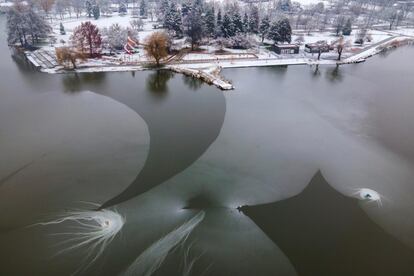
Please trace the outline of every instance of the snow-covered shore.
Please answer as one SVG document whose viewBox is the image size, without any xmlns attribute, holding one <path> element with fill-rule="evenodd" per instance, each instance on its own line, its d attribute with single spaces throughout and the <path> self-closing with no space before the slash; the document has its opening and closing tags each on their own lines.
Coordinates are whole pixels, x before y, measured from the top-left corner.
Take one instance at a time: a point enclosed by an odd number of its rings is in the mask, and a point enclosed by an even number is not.
<svg viewBox="0 0 414 276">
<path fill-rule="evenodd" d="M 383 51 L 389 48 L 396 47 L 399 45 L 404 45 L 408 43 L 413 43 L 414 39 L 413 37 L 399 36 L 395 36 L 397 37 L 391 37 L 383 41 L 382 42 L 372 46 L 359 53 L 345 59 L 340 63 L 346 64 L 362 62 L 366 60 L 366 59 L 378 54 Z"/>
<path fill-rule="evenodd" d="M 292 58 L 269 58 L 257 56 L 256 59 L 249 58 L 247 59 L 224 59 L 220 60 L 208 59 L 188 60 L 166 64 L 165 69 L 200 79 L 207 83 L 215 86 L 223 90 L 230 90 L 235 88 L 229 81 L 222 78 L 219 73 L 222 68 L 238 68 L 251 67 L 274 66 L 301 65 L 340 65 L 364 62 L 366 59 L 378 54 L 385 49 L 414 42 L 414 38 L 405 36 L 396 36 L 390 37 L 355 54 L 347 57 L 340 61 L 334 60 L 317 60 L 313 58 L 306 57 Z M 104 72 L 115 72 L 138 71 L 148 69 L 143 64 L 115 65 L 89 62 L 73 70 L 66 70 L 62 67 L 58 66 L 51 68 L 41 68 L 42 72 L 54 74 L 55 73 L 62 73 L 75 72 L 79 73 Z M 32 53 L 27 51 L 26 55 L 31 63 L 38 67 L 41 61 L 36 61 Z"/>
<path fill-rule="evenodd" d="M 361 46 L 353 44 L 357 36 L 357 30 L 345 39 L 350 46 L 344 51 L 341 61 L 337 61 L 337 53 L 333 51 L 322 54 L 321 59 L 317 60 L 317 55 L 304 52 L 304 43 L 312 43 L 323 40 L 331 43 L 338 38 L 330 32 L 323 32 L 305 33 L 296 29 L 291 39 L 295 40 L 299 36 L 303 36 L 303 43 L 300 47 L 300 53 L 295 55 L 285 54 L 278 54 L 263 46 L 257 46 L 251 49 L 241 50 L 226 48 L 217 49 L 217 45 L 206 43 L 197 51 L 181 50 L 180 54 L 168 56 L 163 63 L 165 67 L 171 70 L 198 78 L 221 89 L 228 90 L 234 87 L 217 73 L 211 74 L 212 68 L 234 68 L 295 65 L 338 65 L 363 62 L 369 57 L 379 53 L 393 43 L 414 38 L 414 30 L 408 29 L 403 29 L 390 32 L 375 30 L 370 30 L 372 39 Z M 42 72 L 51 73 L 61 73 L 76 72 L 80 73 L 93 72 L 120 72 L 145 70 L 151 62 L 146 56 L 141 46 L 134 55 L 119 52 L 111 56 L 104 56 L 98 59 L 89 59 L 82 61 L 78 61 L 75 69 L 69 70 L 57 63 L 55 49 L 67 44 L 74 29 L 82 22 L 90 20 L 89 18 L 69 18 L 61 21 L 66 31 L 65 35 L 60 34 L 59 23 L 55 22 L 52 32 L 58 42 L 52 45 L 44 45 L 36 52 L 26 52 L 27 59 Z M 126 28 L 132 19 L 130 15 L 122 16 L 117 15 L 109 17 L 103 17 L 93 22 L 100 28 L 107 27 L 113 23 L 117 23 Z M 143 29 L 139 31 L 139 39 L 142 40 L 155 31 L 152 26 L 154 22 L 145 19 Z M 179 50 L 189 46 L 182 40 L 174 42 Z"/>
</svg>

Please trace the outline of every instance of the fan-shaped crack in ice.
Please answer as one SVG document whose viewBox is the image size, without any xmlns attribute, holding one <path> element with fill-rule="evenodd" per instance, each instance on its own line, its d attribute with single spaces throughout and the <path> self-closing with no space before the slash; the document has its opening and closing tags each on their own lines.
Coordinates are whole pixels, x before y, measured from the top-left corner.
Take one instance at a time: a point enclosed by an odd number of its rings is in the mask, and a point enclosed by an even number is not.
<svg viewBox="0 0 414 276">
<path fill-rule="evenodd" d="M 116 211 L 106 209 L 95 211 L 86 210 L 69 211 L 50 221 L 42 222 L 31 225 L 32 226 L 48 226 L 66 223 L 76 224 L 68 226 L 68 229 L 75 229 L 74 231 L 53 233 L 51 235 L 64 237 L 63 241 L 55 245 L 64 248 L 57 252 L 54 256 L 57 256 L 79 248 L 86 248 L 86 254 L 84 258 L 84 263 L 73 273 L 75 274 L 85 270 L 93 264 L 103 253 L 106 248 L 120 231 L 125 223 L 125 218 Z"/>
<path fill-rule="evenodd" d="M 198 225 L 201 223 L 205 216 L 205 212 L 201 211 L 196 215 L 192 218 L 183 224 L 160 239 L 155 242 L 137 257 L 133 263 L 128 267 L 124 274 L 127 276 L 131 275 L 149 276 L 153 274 L 162 264 L 170 252 L 175 249 L 178 245 L 183 244 L 194 229 Z M 194 264 L 186 264 L 191 266 Z M 187 270 L 192 268 L 187 267 Z"/>
</svg>

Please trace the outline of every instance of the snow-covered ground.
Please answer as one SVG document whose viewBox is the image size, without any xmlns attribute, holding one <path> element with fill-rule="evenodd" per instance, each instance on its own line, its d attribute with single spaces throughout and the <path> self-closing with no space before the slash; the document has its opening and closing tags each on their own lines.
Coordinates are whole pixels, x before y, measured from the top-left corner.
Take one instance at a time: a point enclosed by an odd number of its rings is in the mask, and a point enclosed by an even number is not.
<svg viewBox="0 0 414 276">
<path fill-rule="evenodd" d="M 328 1 L 312 0 L 295 0 L 295 2 L 299 2 L 301 5 L 305 5 L 316 4 L 320 2 L 328 3 Z"/>
<path fill-rule="evenodd" d="M 386 32 L 393 35 L 403 35 L 407 36 L 414 37 L 414 28 L 402 28 L 400 27 L 395 30 L 387 31 Z"/>
<path fill-rule="evenodd" d="M 330 32 L 313 32 L 309 34 L 303 33 L 304 37 L 305 43 L 312 43 L 316 42 L 320 40 L 324 40 L 330 43 L 339 39 L 334 33 Z M 383 31 L 373 30 L 368 31 L 372 38 L 371 42 L 365 42 L 364 47 L 375 44 L 393 35 Z M 356 41 L 358 36 L 358 33 L 355 29 L 350 36 L 345 36 L 344 38 L 351 46 Z M 292 41 L 294 41 L 299 37 L 300 31 L 295 31 L 292 37 Z"/>
<path fill-rule="evenodd" d="M 322 54 L 321 60 L 317 60 L 317 55 L 304 52 L 304 44 L 324 40 L 332 46 L 339 38 L 330 32 L 315 32 L 307 33 L 296 29 L 293 34 L 292 39 L 293 43 L 298 36 L 303 36 L 303 42 L 300 46 L 299 54 L 287 54 L 279 55 L 264 46 L 260 46 L 260 40 L 258 36 L 253 37 L 258 43 L 254 48 L 245 50 L 237 49 L 221 48 L 213 43 L 209 42 L 202 46 L 196 51 L 190 51 L 189 46 L 183 39 L 174 41 L 175 48 L 188 47 L 185 51 L 176 56 L 169 56 L 166 63 L 167 67 L 186 74 L 191 74 L 223 89 L 231 89 L 232 85 L 217 74 L 212 74 L 212 68 L 254 67 L 259 66 L 332 64 L 338 64 L 336 51 Z M 387 31 L 369 30 L 372 40 L 361 46 L 353 44 L 357 38 L 358 32 L 354 30 L 350 36 L 346 36 L 347 46 L 342 55 L 342 63 L 349 63 L 360 62 L 380 51 L 381 47 L 385 47 L 393 41 L 406 39 L 410 36 L 414 37 L 414 29 L 398 29 L 391 32 Z M 130 22 L 134 19 L 129 15 L 118 15 L 117 13 L 111 16 L 102 16 L 97 20 L 85 17 L 79 18 L 69 18 L 62 20 L 56 20 L 52 23 L 54 35 L 58 41 L 53 45 L 44 45 L 40 51 L 45 51 L 46 56 L 52 56 L 55 52 L 55 48 L 70 43 L 70 38 L 75 28 L 83 22 L 90 21 L 101 29 L 109 27 L 116 23 L 123 27 L 131 27 Z M 144 70 L 149 61 L 141 47 L 138 52 L 132 55 L 124 53 L 118 53 L 112 56 L 103 56 L 98 59 L 88 59 L 84 61 L 78 61 L 76 72 L 97 72 L 130 71 Z M 148 36 L 156 30 L 152 27 L 155 23 L 146 19 L 142 30 L 138 33 L 140 42 Z M 43 72 L 53 73 L 66 72 L 61 65 L 54 68 L 42 68 Z M 67 34 L 61 36 L 59 26 L 61 22 Z M 31 54 L 30 59 L 36 58 L 36 54 Z M 264 41 L 270 44 L 272 41 Z"/>
<path fill-rule="evenodd" d="M 198 53 L 191 53 L 186 55 L 182 58 L 182 60 L 187 61 L 197 61 L 212 60 L 212 61 L 217 60 L 221 60 L 240 59 L 257 59 L 257 55 L 247 53 L 233 54 L 234 53 L 216 55 L 207 53 L 202 54 Z"/>
<path fill-rule="evenodd" d="M 351 56 L 343 60 L 343 63 L 353 63 L 363 61 L 370 57 L 375 55 L 381 52 L 384 48 L 388 48 L 394 44 L 395 43 L 401 43 L 404 45 L 405 42 L 413 42 L 413 38 L 406 37 L 402 36 L 397 36 L 399 37 L 390 37 L 382 42 L 378 43 L 375 45 L 371 46 L 357 54 Z"/>
<path fill-rule="evenodd" d="M 302 5 L 305 5 L 316 4 L 320 2 L 322 2 L 326 4 L 330 3 L 329 2 L 328 0 L 296 0 L 291 2 L 298 2 Z M 225 2 L 229 0 L 227 0 L 207 0 L 207 2 Z M 264 3 L 266 2 L 270 2 L 272 0 L 265 0 Z"/>
<path fill-rule="evenodd" d="M 14 5 L 14 1 L 8 2 L 7 2 L 0 0 L 0 15 L 1 13 L 5 13 Z M 23 2 L 19 2 L 23 5 L 27 5 L 27 2 L 25 1 L 21 1 Z"/>
<path fill-rule="evenodd" d="M 76 18 L 67 18 L 63 20 L 54 20 L 53 25 L 54 36 L 58 39 L 55 45 L 44 46 L 47 50 L 54 51 L 54 47 L 58 47 L 66 45 L 70 42 L 70 37 L 74 29 L 83 22 L 90 21 L 101 29 L 107 28 L 116 23 L 125 28 L 131 26 L 131 21 L 135 19 L 129 14 L 125 15 L 120 15 L 115 13 L 111 16 L 101 16 L 97 21 L 93 18 L 82 17 L 78 19 Z M 249 59 L 256 58 L 260 59 L 279 58 L 291 58 L 291 56 L 283 56 L 277 55 L 273 52 L 257 47 L 254 49 L 244 50 L 224 49 L 227 55 L 214 55 L 218 47 L 211 46 L 202 46 L 206 51 L 202 53 L 190 53 L 182 57 L 183 61 L 200 60 L 205 60 L 210 59 L 214 60 L 231 59 Z M 369 30 L 372 40 L 361 46 L 353 45 L 359 33 L 355 29 L 350 36 L 346 36 L 345 39 L 350 46 L 344 52 L 344 57 L 357 53 L 365 48 L 378 43 L 392 36 L 396 36 L 397 32 L 401 35 L 414 35 L 414 29 L 400 29 L 393 33 L 385 31 Z M 321 40 L 325 40 L 330 44 L 338 40 L 338 37 L 331 32 L 314 32 L 308 33 L 300 31 L 294 31 L 292 38 L 293 43 L 299 36 L 303 36 L 304 41 L 300 48 L 300 56 L 310 58 L 314 56 L 304 53 L 304 44 L 309 43 L 313 43 Z M 111 61 L 117 60 L 123 63 L 143 62 L 147 61 L 143 51 L 133 55 L 119 54 Z M 138 37 L 141 42 L 148 36 L 156 30 L 152 26 L 156 23 L 144 18 L 144 23 L 143 30 L 139 31 Z M 332 59 L 335 55 L 334 53 L 322 54 L 322 59 Z M 61 22 L 64 26 L 66 34 L 61 36 L 59 26 Z M 180 41 L 180 45 L 185 45 L 184 41 Z M 259 43 L 260 37 L 255 37 Z M 264 41 L 270 44 L 271 41 Z M 311 1 L 304 0 L 306 3 Z"/>
<path fill-rule="evenodd" d="M 62 46 L 70 42 L 70 38 L 75 28 L 82 24 L 81 23 L 89 21 L 95 25 L 100 29 L 107 28 L 116 23 L 124 28 L 131 27 L 131 21 L 135 19 L 128 15 L 118 15 L 117 13 L 110 16 L 102 16 L 98 19 L 90 18 L 83 16 L 79 18 L 68 18 L 61 20 L 56 20 L 55 18 L 52 24 L 54 36 L 57 38 L 57 42 L 54 46 Z M 143 41 L 149 35 L 154 32 L 153 25 L 156 22 L 151 22 L 148 18 L 143 20 L 144 25 L 142 30 L 138 32 L 139 35 L 138 40 Z M 62 23 L 66 32 L 65 36 L 60 34 L 60 23 Z M 62 40 L 66 42 L 63 45 L 61 42 Z"/>
</svg>

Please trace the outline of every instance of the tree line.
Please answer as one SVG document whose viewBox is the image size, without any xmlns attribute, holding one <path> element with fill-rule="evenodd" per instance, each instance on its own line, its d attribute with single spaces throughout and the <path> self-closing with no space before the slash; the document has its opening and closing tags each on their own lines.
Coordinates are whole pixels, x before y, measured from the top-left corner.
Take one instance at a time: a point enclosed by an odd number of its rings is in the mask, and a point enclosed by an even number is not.
<svg viewBox="0 0 414 276">
<path fill-rule="evenodd" d="M 168 0 L 162 0 L 159 5 L 160 12 L 159 16 L 164 28 L 171 32 L 174 37 L 180 38 L 186 36 L 191 44 L 192 50 L 203 38 L 214 39 L 227 43 L 236 48 L 245 48 L 251 46 L 252 42 L 247 35 L 261 35 L 262 41 L 267 38 L 277 43 L 291 42 L 292 29 L 289 20 L 285 17 L 279 16 L 277 20 L 271 20 L 268 15 L 260 16 L 259 10 L 256 5 L 251 5 L 243 11 L 236 1 L 227 5 L 225 8 L 216 10 L 215 6 L 207 3 L 201 0 L 195 0 L 191 2 L 183 2 L 180 7 L 176 2 Z"/>
</svg>

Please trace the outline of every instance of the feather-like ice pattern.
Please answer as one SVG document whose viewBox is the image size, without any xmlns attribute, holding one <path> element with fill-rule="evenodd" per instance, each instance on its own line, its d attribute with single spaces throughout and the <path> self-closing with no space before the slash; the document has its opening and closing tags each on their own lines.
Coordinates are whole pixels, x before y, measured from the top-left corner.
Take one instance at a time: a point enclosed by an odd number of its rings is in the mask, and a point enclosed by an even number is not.
<svg viewBox="0 0 414 276">
<path fill-rule="evenodd" d="M 195 227 L 201 223 L 205 216 L 205 212 L 201 211 L 196 215 L 192 218 L 174 230 L 155 242 L 142 253 L 136 259 L 128 268 L 123 275 L 128 276 L 149 276 L 153 274 L 162 264 L 170 252 L 176 248 L 180 244 L 184 243 Z"/>
<path fill-rule="evenodd" d="M 50 221 L 37 223 L 31 226 L 47 226 L 65 223 L 71 223 L 72 225 L 68 225 L 68 229 L 76 229 L 71 231 L 54 233 L 52 235 L 64 237 L 63 241 L 56 245 L 64 247 L 53 256 L 57 256 L 79 248 L 84 248 L 86 251 L 83 264 L 76 270 L 74 274 L 85 270 L 95 262 L 103 253 L 105 249 L 120 231 L 125 223 L 125 218 L 116 211 L 106 209 L 100 210 L 70 211 L 63 214 L 57 218 Z"/>
</svg>

